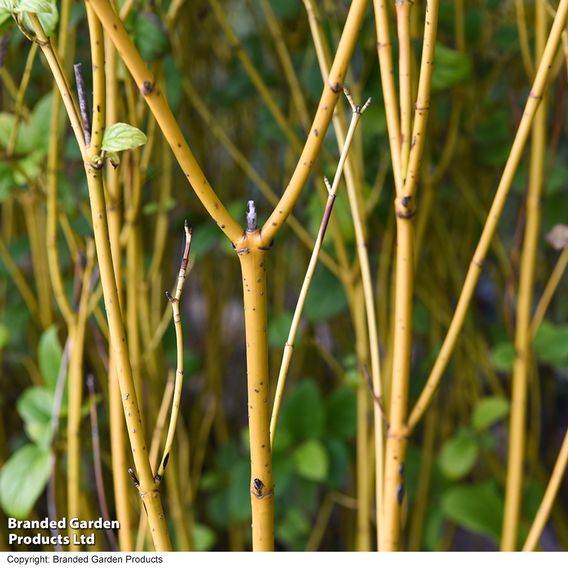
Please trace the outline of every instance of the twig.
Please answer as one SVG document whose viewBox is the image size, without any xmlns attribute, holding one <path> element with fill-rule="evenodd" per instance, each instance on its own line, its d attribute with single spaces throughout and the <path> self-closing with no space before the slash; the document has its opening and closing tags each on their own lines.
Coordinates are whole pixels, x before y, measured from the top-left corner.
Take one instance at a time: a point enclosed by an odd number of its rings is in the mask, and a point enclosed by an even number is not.
<svg viewBox="0 0 568 568">
<path fill-rule="evenodd" d="M 378 395 L 375 391 L 373 387 L 371 376 L 368 367 L 365 365 L 363 365 L 363 373 L 365 377 L 369 390 L 373 399 L 375 403 L 378 407 L 383 418 L 386 427 L 388 428 L 389 424 L 385 408 L 383 402 L 382 397 Z"/>
<path fill-rule="evenodd" d="M 171 304 L 176 335 L 177 355 L 177 363 L 174 394 L 172 405 L 172 410 L 165 444 L 162 457 L 155 478 L 157 484 L 162 480 L 172 446 L 178 416 L 183 383 L 184 366 L 183 363 L 183 340 L 179 302 L 185 282 L 192 236 L 191 231 L 186 220 L 184 224 L 185 236 L 185 246 L 181 261 L 176 288 L 173 296 L 167 291 L 166 295 Z"/>
<path fill-rule="evenodd" d="M 91 132 L 90 113 L 84 76 L 82 70 L 82 63 L 77 63 L 73 65 L 74 71 L 80 112 L 86 146 L 89 146 L 91 139 Z"/>
<path fill-rule="evenodd" d="M 304 306 L 316 266 L 323 241 L 333 208 L 337 190 L 355 130 L 362 114 L 370 104 L 371 98 L 361 107 L 354 105 L 348 90 L 344 91 L 353 111 L 352 118 L 336 171 L 332 186 L 326 178 L 324 179 L 328 192 L 328 198 L 314 247 L 302 286 L 285 346 L 277 383 L 274 403 L 271 417 L 270 434 L 271 446 L 273 447 L 278 418 L 288 371 L 293 353 L 295 340 Z"/>
</svg>

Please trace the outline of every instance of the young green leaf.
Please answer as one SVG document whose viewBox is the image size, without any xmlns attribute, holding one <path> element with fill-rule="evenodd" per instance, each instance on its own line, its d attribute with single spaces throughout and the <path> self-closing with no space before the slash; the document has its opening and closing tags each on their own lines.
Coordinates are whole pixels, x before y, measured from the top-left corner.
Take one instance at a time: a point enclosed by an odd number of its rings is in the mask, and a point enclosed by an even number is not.
<svg viewBox="0 0 568 568">
<path fill-rule="evenodd" d="M 499 542 L 504 505 L 503 499 L 493 482 L 483 482 L 472 485 L 463 485 L 451 488 L 444 493 L 442 500 L 442 509 L 446 517 L 473 533 L 480 534 L 493 538 L 495 542 Z"/>
<path fill-rule="evenodd" d="M 317 438 L 322 434 L 325 418 L 325 412 L 322 399 L 321 394 L 316 384 L 311 380 L 303 380 L 297 384 L 296 388 L 290 393 L 283 406 L 280 421 L 280 427 L 282 431 L 287 431 L 295 441 L 302 441 L 311 438 Z"/>
<path fill-rule="evenodd" d="M 437 44 L 435 48 L 435 63 L 432 78 L 432 91 L 434 92 L 449 88 L 466 80 L 471 76 L 472 68 L 472 64 L 470 58 L 465 54 L 447 47 L 441 44 Z"/>
<path fill-rule="evenodd" d="M 478 402 L 473 412 L 472 423 L 475 429 L 479 431 L 485 430 L 500 420 L 506 417 L 509 411 L 509 404 L 506 399 L 496 396 L 489 397 L 485 397 Z"/>
<path fill-rule="evenodd" d="M 29 12 L 39 14 L 43 13 L 46 14 L 50 14 L 52 11 L 52 4 L 47 0 L 20 0 L 17 2 L 15 2 L 16 5 L 13 12 L 20 13 Z"/>
<path fill-rule="evenodd" d="M 282 348 L 287 340 L 293 317 L 293 313 L 289 311 L 285 311 L 280 314 L 274 316 L 270 318 L 268 331 L 269 341 L 269 346 L 272 347 Z"/>
<path fill-rule="evenodd" d="M 0 10 L 7 11 L 5 12 L 11 13 L 15 12 L 17 7 L 17 0 L 0 0 Z"/>
<path fill-rule="evenodd" d="M 145 144 L 147 140 L 146 135 L 137 128 L 125 123 L 115 123 L 105 130 L 102 145 L 102 149 L 106 152 L 118 152 L 138 147 Z"/>
<path fill-rule="evenodd" d="M 549 365 L 561 367 L 568 367 L 568 325 L 556 325 L 546 320 L 541 323 L 541 325 L 534 341 L 534 351 L 538 360 Z"/>
<path fill-rule="evenodd" d="M 31 511 L 37 499 L 45 488 L 50 472 L 50 454 L 48 450 L 32 444 L 27 444 L 16 451 L 4 465 L 0 473 L 0 501 L 3 509 L 7 515 L 17 518 L 26 518 Z"/>
<path fill-rule="evenodd" d="M 193 523 L 193 543 L 195 551 L 200 552 L 204 552 L 212 549 L 216 542 L 217 538 L 215 531 L 206 525 L 198 523 Z"/>
<path fill-rule="evenodd" d="M 37 422 L 48 424 L 50 423 L 53 406 L 54 396 L 52 391 L 44 387 L 30 387 L 21 395 L 16 404 L 18 412 L 25 422 Z"/>
<path fill-rule="evenodd" d="M 43 29 L 48 36 L 52 34 L 55 30 L 59 19 L 59 14 L 55 0 L 41 0 L 44 2 L 43 6 L 47 11 L 36 12 Z M 23 21 L 27 29 L 34 30 L 27 12 L 33 11 L 29 10 L 23 12 Z M 49 4 L 49 10 L 46 9 Z"/>
<path fill-rule="evenodd" d="M 335 437 L 342 439 L 349 439 L 355 435 L 357 426 L 356 425 L 356 395 L 354 390 L 347 386 L 340 386 L 325 400 L 326 412 L 326 428 L 328 433 Z"/>
<path fill-rule="evenodd" d="M 502 372 L 510 372 L 513 366 L 515 355 L 515 350 L 513 344 L 509 342 L 503 342 L 494 347 L 491 352 L 491 360 L 496 370 Z"/>
<path fill-rule="evenodd" d="M 479 449 L 477 442 L 470 432 L 466 430 L 462 430 L 444 444 L 438 460 L 438 463 L 444 476 L 450 479 L 459 479 L 467 475 L 474 465 L 477 460 Z"/>
<path fill-rule="evenodd" d="M 9 342 L 10 340 L 10 335 L 9 330 L 7 326 L 3 324 L 0 324 L 0 349 L 4 348 Z"/>
<path fill-rule="evenodd" d="M 323 445 L 318 440 L 312 439 L 304 443 L 295 450 L 293 457 L 297 473 L 306 479 L 314 481 L 321 481 L 326 478 L 329 468 L 329 459 L 326 451 Z"/>
<path fill-rule="evenodd" d="M 39 365 L 42 376 L 47 386 L 51 389 L 55 389 L 62 358 L 62 352 L 57 333 L 57 327 L 54 325 L 44 331 L 40 339 L 38 349 Z"/>
</svg>

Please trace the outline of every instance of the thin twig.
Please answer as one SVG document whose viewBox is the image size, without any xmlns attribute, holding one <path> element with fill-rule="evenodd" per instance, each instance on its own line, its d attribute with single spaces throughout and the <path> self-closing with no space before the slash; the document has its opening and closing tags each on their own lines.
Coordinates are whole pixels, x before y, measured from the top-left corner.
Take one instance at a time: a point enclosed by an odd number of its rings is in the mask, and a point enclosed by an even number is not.
<svg viewBox="0 0 568 568">
<path fill-rule="evenodd" d="M 88 146 L 91 140 L 91 130 L 90 113 L 84 76 L 82 70 L 82 63 L 77 63 L 73 65 L 74 71 L 81 119 L 84 133 L 85 143 Z"/>
<path fill-rule="evenodd" d="M 192 234 L 186 220 L 184 224 L 185 236 L 185 246 L 181 261 L 176 288 L 173 296 L 168 292 L 165 293 L 172 306 L 173 317 L 176 335 L 177 355 L 177 363 L 174 395 L 169 425 L 163 453 L 158 470 L 155 476 L 156 483 L 159 483 L 163 477 L 173 442 L 179 410 L 181 395 L 182 391 L 184 367 L 183 362 L 183 339 L 179 303 L 186 277 Z"/>
<path fill-rule="evenodd" d="M 368 367 L 365 365 L 363 365 L 363 372 L 365 379 L 372 397 L 375 403 L 378 407 L 383 418 L 386 427 L 388 428 L 389 424 L 385 408 L 383 402 L 382 397 L 378 395 L 375 391 L 373 387 L 371 376 Z"/>
<path fill-rule="evenodd" d="M 332 186 L 326 178 L 324 179 L 328 192 L 328 198 L 314 247 L 302 286 L 285 346 L 278 379 L 276 389 L 276 393 L 271 417 L 270 432 L 271 446 L 273 446 L 278 418 L 288 371 L 294 348 L 294 344 L 305 302 L 318 260 L 323 241 L 332 211 L 338 187 L 355 130 L 362 114 L 370 104 L 371 98 L 361 107 L 355 105 L 352 100 L 349 91 L 345 88 L 345 94 L 353 110 L 352 118 L 336 171 Z"/>
</svg>

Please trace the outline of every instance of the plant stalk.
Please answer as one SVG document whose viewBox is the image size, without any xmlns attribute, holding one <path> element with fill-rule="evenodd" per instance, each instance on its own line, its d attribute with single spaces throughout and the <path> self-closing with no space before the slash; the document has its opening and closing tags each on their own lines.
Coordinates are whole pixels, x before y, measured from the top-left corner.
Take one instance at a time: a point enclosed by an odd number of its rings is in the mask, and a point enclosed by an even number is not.
<svg viewBox="0 0 568 568">
<path fill-rule="evenodd" d="M 253 551 L 272 551 L 274 547 L 274 487 L 272 475 L 272 460 L 270 438 L 270 422 L 267 319 L 266 255 L 260 236 L 259 230 L 247 234 L 246 247 L 237 250 L 241 266 L 244 298 L 247 368 L 248 411 L 250 440 L 251 478 L 250 487 L 252 511 L 252 523 Z"/>
</svg>

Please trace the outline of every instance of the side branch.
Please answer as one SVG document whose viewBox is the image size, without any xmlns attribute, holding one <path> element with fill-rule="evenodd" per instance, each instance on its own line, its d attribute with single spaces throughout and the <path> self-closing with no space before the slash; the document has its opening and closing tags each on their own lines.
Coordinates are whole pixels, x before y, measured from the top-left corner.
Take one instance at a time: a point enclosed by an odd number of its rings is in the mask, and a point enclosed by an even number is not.
<svg viewBox="0 0 568 568">
<path fill-rule="evenodd" d="M 340 157 L 332 185 L 324 178 L 328 193 L 328 197 L 318 233 L 293 316 L 293 319 L 285 346 L 276 387 L 276 393 L 271 416 L 270 429 L 270 437 L 271 447 L 273 447 L 280 408 L 287 376 L 294 348 L 295 340 L 306 299 L 313 277 L 335 200 L 337 191 L 345 163 L 351 144 L 355 130 L 362 115 L 370 103 L 370 98 L 362 107 L 354 105 L 346 88 L 345 93 L 351 105 L 353 113 L 350 125 Z"/>
<path fill-rule="evenodd" d="M 163 453 L 157 473 L 155 477 L 156 482 L 159 483 L 163 477 L 165 468 L 168 462 L 176 427 L 180 404 L 183 382 L 184 367 L 183 362 L 183 338 L 179 303 L 186 277 L 192 235 L 191 230 L 188 225 L 186 220 L 184 225 L 185 233 L 185 246 L 180 266 L 175 293 L 173 296 L 168 292 L 165 293 L 172 306 L 173 317 L 176 336 L 177 358 L 177 365 L 172 410 L 165 444 Z"/>
</svg>

